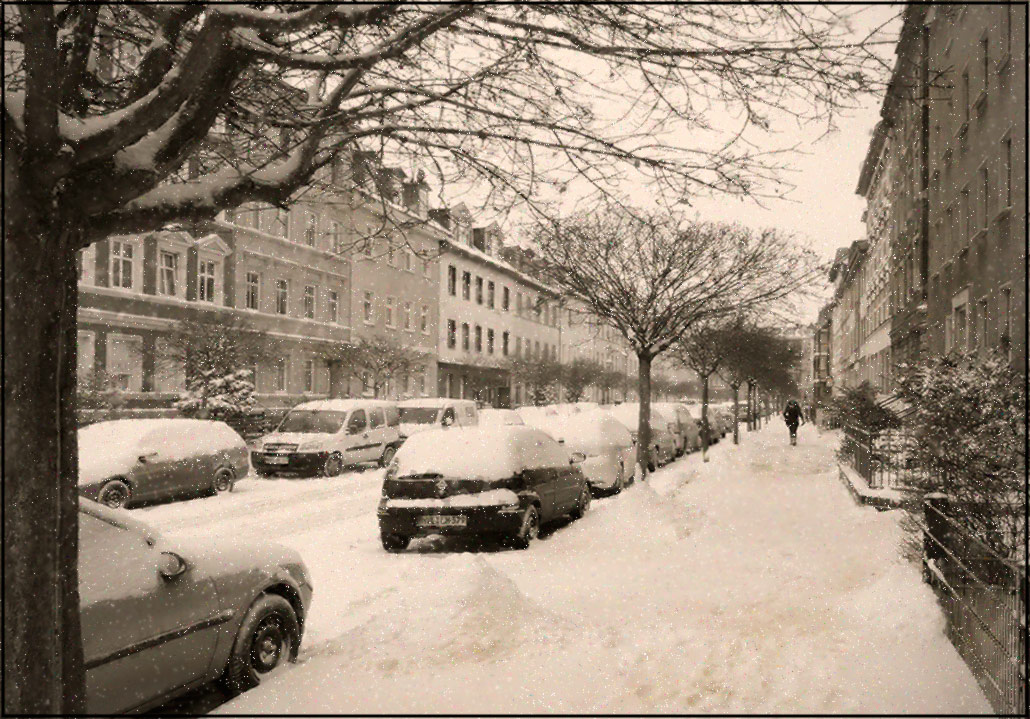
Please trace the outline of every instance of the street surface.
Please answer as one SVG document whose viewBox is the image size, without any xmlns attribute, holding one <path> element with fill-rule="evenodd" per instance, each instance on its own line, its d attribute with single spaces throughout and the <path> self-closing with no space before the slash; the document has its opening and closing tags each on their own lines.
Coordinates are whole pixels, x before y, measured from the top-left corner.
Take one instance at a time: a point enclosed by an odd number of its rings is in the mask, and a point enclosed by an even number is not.
<svg viewBox="0 0 1030 719">
<path fill-rule="evenodd" d="M 990 713 L 990 706 L 944 633 L 944 619 L 931 589 L 922 583 L 918 564 L 905 556 L 901 513 L 856 506 L 838 479 L 833 453 L 838 437 L 803 426 L 797 447 L 789 447 L 786 429 L 775 421 L 758 432 L 741 431 L 742 445 L 734 448 L 729 437 L 711 450 L 707 465 L 695 452 L 616 496 L 595 500 L 585 519 L 550 529 L 525 552 L 472 542 L 427 538 L 400 555 L 388 554 L 379 545 L 376 517 L 382 470 L 357 471 L 332 479 L 243 480 L 232 494 L 140 510 L 139 516 L 172 537 L 210 536 L 224 542 L 271 538 L 299 549 L 312 573 L 315 592 L 299 662 L 229 703 L 211 689 L 164 710 L 245 714 L 336 713 Z"/>
</svg>

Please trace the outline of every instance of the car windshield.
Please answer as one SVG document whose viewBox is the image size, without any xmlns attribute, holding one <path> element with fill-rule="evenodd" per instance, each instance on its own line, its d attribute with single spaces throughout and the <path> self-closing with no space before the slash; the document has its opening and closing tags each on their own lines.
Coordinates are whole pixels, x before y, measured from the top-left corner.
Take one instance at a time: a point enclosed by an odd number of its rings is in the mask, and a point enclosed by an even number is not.
<svg viewBox="0 0 1030 719">
<path fill-rule="evenodd" d="M 435 424 L 440 411 L 440 408 L 430 407 L 399 407 L 400 424 Z"/>
<path fill-rule="evenodd" d="M 305 410 L 292 410 L 285 417 L 277 429 L 278 432 L 306 433 L 335 433 L 339 431 L 346 417 L 346 412 Z"/>
</svg>

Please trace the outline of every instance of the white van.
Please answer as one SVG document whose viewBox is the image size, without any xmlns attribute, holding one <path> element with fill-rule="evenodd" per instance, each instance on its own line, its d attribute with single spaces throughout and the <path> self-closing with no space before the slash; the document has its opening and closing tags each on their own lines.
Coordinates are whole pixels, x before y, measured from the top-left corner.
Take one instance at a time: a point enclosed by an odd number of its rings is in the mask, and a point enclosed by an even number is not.
<svg viewBox="0 0 1030 719">
<path fill-rule="evenodd" d="M 472 400 L 445 398 L 424 398 L 403 401 L 398 404 L 400 416 L 400 428 L 401 441 L 412 434 L 429 429 L 445 426 L 465 427 L 478 425 L 478 410 L 476 402 Z"/>
<path fill-rule="evenodd" d="M 344 466 L 375 462 L 386 467 L 402 442 L 399 431 L 399 413 L 396 402 L 360 399 L 330 399 L 299 404 L 287 412 L 277 429 L 260 440 L 251 455 L 251 464 L 260 476 L 272 476 L 279 473 L 338 475 Z"/>
</svg>

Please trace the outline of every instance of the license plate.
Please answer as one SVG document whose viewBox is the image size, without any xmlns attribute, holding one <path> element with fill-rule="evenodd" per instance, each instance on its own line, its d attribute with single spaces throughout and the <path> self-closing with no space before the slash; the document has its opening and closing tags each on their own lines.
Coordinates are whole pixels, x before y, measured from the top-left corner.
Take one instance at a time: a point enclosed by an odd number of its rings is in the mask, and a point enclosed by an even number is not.
<svg viewBox="0 0 1030 719">
<path fill-rule="evenodd" d="M 265 459 L 266 463 L 270 464 L 285 465 L 289 463 L 289 459 L 287 456 L 267 455 L 266 454 Z"/>
<path fill-rule="evenodd" d="M 467 523 L 467 518 L 462 515 L 425 515 L 417 518 L 415 523 L 419 526 L 446 527 L 454 526 L 459 527 L 464 527 Z"/>
</svg>

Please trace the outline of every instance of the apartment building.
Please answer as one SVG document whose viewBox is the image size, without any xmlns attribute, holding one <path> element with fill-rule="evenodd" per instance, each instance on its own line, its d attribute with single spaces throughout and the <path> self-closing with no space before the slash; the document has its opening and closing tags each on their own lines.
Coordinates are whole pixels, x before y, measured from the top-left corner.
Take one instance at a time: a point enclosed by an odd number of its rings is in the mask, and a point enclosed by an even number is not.
<svg viewBox="0 0 1030 719">
<path fill-rule="evenodd" d="M 831 319 L 832 335 L 831 346 L 832 350 L 831 363 L 834 368 L 833 396 L 839 395 L 845 387 L 854 387 L 861 383 L 860 360 L 859 350 L 861 343 L 862 306 L 860 300 L 862 296 L 864 276 L 861 272 L 868 248 L 868 241 L 858 239 L 848 247 L 838 249 L 829 273 L 829 279 L 834 285 L 834 300 Z"/>
<path fill-rule="evenodd" d="M 604 368 L 605 372 L 616 372 L 632 378 L 631 384 L 635 384 L 638 367 L 636 355 L 618 331 L 589 311 L 585 303 L 576 298 L 565 298 L 561 304 L 559 358 L 561 362 L 568 363 L 578 359 L 589 360 Z M 586 388 L 582 400 L 606 403 L 625 401 L 626 387 L 621 385 L 616 387 L 593 386 Z"/>
<path fill-rule="evenodd" d="M 834 304 L 830 302 L 819 311 L 813 334 L 812 373 L 812 403 L 816 410 L 817 419 L 821 420 L 824 409 L 830 404 L 833 381 L 832 377 L 833 367 L 831 363 L 832 349 L 831 345 L 833 333 L 832 320 Z"/>
</svg>

